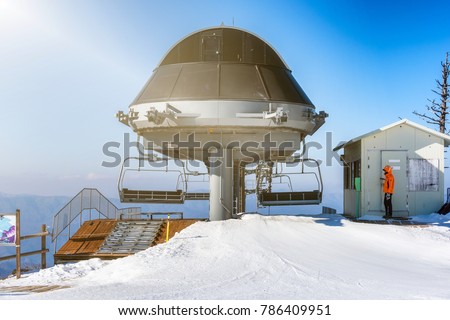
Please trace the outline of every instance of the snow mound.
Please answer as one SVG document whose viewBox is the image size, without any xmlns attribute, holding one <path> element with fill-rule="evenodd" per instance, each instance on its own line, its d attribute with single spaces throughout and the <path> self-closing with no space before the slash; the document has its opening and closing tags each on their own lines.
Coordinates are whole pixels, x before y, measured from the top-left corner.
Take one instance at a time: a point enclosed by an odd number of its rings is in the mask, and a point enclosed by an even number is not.
<svg viewBox="0 0 450 320">
<path fill-rule="evenodd" d="M 96 259 L 65 265 L 59 265 L 19 279 L 10 279 L 0 282 L 0 286 L 43 284 L 56 284 L 70 288 L 21 296 L 21 299 L 252 299 L 450 299 L 450 293 L 450 233 L 449 225 L 436 216 L 427 217 L 435 223 L 429 227 L 418 227 L 353 223 L 339 215 L 290 216 L 265 216 L 254 214 L 245 214 L 241 219 L 213 222 L 198 222 L 183 230 L 167 243 L 153 247 L 132 256 L 107 262 Z M 13 299 L 7 295 L 1 295 L 0 299 Z"/>
<path fill-rule="evenodd" d="M 23 274 L 21 278 L 17 279 L 13 276 L 3 281 L 0 281 L 0 290 L 3 285 L 19 286 L 32 285 L 57 285 L 63 283 L 70 283 L 71 280 L 83 277 L 95 270 L 102 268 L 110 262 L 96 258 L 85 261 L 81 261 L 77 263 L 59 264 L 47 269 L 43 269 L 37 272 L 28 274 Z"/>
<path fill-rule="evenodd" d="M 432 213 L 434 214 L 420 215 L 415 216 L 410 220 L 417 222 L 425 223 L 435 225 L 446 226 L 450 227 L 450 214 L 443 215 L 436 213 Z"/>
</svg>

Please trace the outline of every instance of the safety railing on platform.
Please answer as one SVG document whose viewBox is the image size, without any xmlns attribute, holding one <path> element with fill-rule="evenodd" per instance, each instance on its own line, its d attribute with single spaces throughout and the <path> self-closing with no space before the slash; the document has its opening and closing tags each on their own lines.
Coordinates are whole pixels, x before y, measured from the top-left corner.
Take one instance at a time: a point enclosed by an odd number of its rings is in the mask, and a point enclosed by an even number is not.
<svg viewBox="0 0 450 320">
<path fill-rule="evenodd" d="M 79 224 L 75 224 L 76 232 L 83 223 L 83 215 L 89 215 L 84 221 L 88 221 L 94 219 L 120 219 L 121 215 L 140 214 L 142 208 L 138 207 L 134 207 L 121 209 L 117 208 L 114 204 L 96 189 L 92 188 L 84 188 L 73 198 L 53 217 L 52 242 L 55 242 L 55 249 L 57 246 L 57 239 L 67 228 L 68 232 L 68 238 L 70 238 L 73 230 L 74 224 L 78 218 L 79 220 Z"/>
</svg>

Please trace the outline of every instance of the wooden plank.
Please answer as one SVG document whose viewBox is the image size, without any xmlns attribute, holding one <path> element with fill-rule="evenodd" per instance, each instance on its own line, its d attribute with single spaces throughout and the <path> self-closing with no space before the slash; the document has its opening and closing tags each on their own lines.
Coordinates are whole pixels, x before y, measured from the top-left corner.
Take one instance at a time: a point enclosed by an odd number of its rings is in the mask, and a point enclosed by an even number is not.
<svg viewBox="0 0 450 320">
<path fill-rule="evenodd" d="M 38 250 L 29 252 L 22 253 L 21 251 L 21 257 L 24 257 L 38 254 L 42 254 L 50 251 L 48 250 L 50 249 L 46 249 L 42 250 Z M 0 257 L 0 261 L 3 261 L 11 259 L 16 258 L 16 255 L 12 255 L 8 256 Z"/>
<path fill-rule="evenodd" d="M 101 240 L 94 240 L 84 241 L 81 247 L 77 250 L 76 254 L 92 254 L 96 253 L 105 240 L 103 239 Z"/>
<path fill-rule="evenodd" d="M 83 224 L 71 238 L 73 240 L 84 240 L 88 238 L 95 230 L 100 222 L 100 220 L 91 220 L 93 221 L 88 221 Z"/>
<path fill-rule="evenodd" d="M 68 288 L 70 287 L 68 286 L 56 285 L 33 285 L 31 286 L 19 286 L 1 287 L 0 290 L 2 292 L 14 293 L 31 292 L 45 292 L 59 289 Z"/>
<path fill-rule="evenodd" d="M 83 244 L 85 242 L 79 241 L 74 241 L 70 240 L 64 244 L 58 251 L 55 255 L 60 255 L 75 254 L 78 250 Z"/>
<path fill-rule="evenodd" d="M 89 236 L 89 240 L 94 238 L 101 239 L 99 238 L 105 239 L 111 232 L 115 227 L 117 223 L 117 221 L 113 220 L 105 220 L 98 224 L 98 225 L 95 231 Z"/>
<path fill-rule="evenodd" d="M 193 193 L 186 193 L 185 196 L 185 200 L 209 200 L 210 195 L 209 192 L 195 192 Z"/>
<path fill-rule="evenodd" d="M 16 275 L 17 279 L 19 279 L 21 275 L 21 231 L 20 216 L 21 212 L 18 208 L 16 211 Z"/>
<path fill-rule="evenodd" d="M 176 233 L 193 224 L 201 220 L 188 219 L 184 220 L 180 220 L 172 219 L 174 220 L 170 220 L 169 237 L 170 240 Z M 165 221 L 160 231 L 156 237 L 154 243 L 155 245 L 158 244 L 164 243 L 166 239 L 167 225 Z"/>
<path fill-rule="evenodd" d="M 184 203 L 183 193 L 182 190 L 170 191 L 133 190 L 128 189 L 124 188 L 121 192 L 121 202 L 129 202 L 152 203 L 180 203 L 178 204 Z"/>
<path fill-rule="evenodd" d="M 94 258 L 98 258 L 106 260 L 111 260 L 124 257 L 131 255 L 130 253 L 123 254 L 122 252 L 121 254 L 113 253 L 111 254 L 109 253 L 105 254 L 85 254 L 75 255 L 77 254 L 71 255 L 55 255 L 55 263 L 70 262 L 74 262 L 86 260 Z"/>
<path fill-rule="evenodd" d="M 25 240 L 33 238 L 46 236 L 49 235 L 49 232 L 47 231 L 43 232 L 34 234 L 26 235 L 19 237 L 22 239 L 20 240 Z"/>
<path fill-rule="evenodd" d="M 110 232 L 115 228 L 116 222 L 115 220 L 109 220 L 99 219 L 85 222 L 76 233 L 72 236 L 71 240 L 78 241 L 83 241 L 91 239 L 92 240 L 96 240 L 103 239 L 108 236 Z"/>
<path fill-rule="evenodd" d="M 42 252 L 41 255 L 41 269 L 45 269 L 47 267 L 46 258 L 46 252 Z M 47 248 L 46 235 L 45 235 L 41 237 L 41 250 L 43 251 Z M 46 234 L 44 233 L 48 234 L 47 227 L 45 224 L 42 224 L 41 229 L 42 232 L 40 233 Z M 48 250 L 47 251 L 48 253 Z"/>
<path fill-rule="evenodd" d="M 308 191 L 306 192 L 275 192 L 267 193 L 265 192 L 261 194 L 261 204 L 269 206 L 272 205 L 287 205 L 316 204 L 320 203 L 321 195 L 320 191 Z"/>
<path fill-rule="evenodd" d="M 55 256 L 65 255 L 84 254 L 94 254 L 99 248 L 109 234 L 114 228 L 117 222 L 114 220 L 107 220 L 99 219 L 85 222 L 81 227 L 58 251 Z"/>
</svg>

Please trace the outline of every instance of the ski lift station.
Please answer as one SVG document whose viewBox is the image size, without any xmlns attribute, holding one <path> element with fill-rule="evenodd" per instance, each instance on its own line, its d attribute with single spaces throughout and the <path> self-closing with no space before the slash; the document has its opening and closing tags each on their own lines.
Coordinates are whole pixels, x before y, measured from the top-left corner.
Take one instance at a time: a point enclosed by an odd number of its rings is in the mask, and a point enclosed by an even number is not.
<svg viewBox="0 0 450 320">
<path fill-rule="evenodd" d="M 322 181 L 317 161 L 294 155 L 308 135 L 312 135 L 324 124 L 327 114 L 322 111 L 317 113 L 314 105 L 293 77 L 290 69 L 277 52 L 266 42 L 254 34 L 237 28 L 221 26 L 195 32 L 176 43 L 161 60 L 148 81 L 126 111 L 117 113 L 118 120 L 128 126 L 137 134 L 138 140 L 146 150 L 145 154 L 135 158 L 125 159 L 120 176 L 118 189 L 121 201 L 127 203 L 173 203 L 180 204 L 192 200 L 209 200 L 209 220 L 228 219 L 245 210 L 245 196 L 255 192 L 259 206 L 317 204 L 322 201 Z M 306 190 L 293 185 L 290 179 L 291 175 L 303 175 L 313 178 L 314 184 Z M 150 183 L 174 178 L 174 186 L 172 190 Z M 273 179 L 284 180 L 290 187 L 286 190 L 276 190 L 272 185 Z M 144 181 L 138 187 L 130 185 L 132 175 L 141 175 Z M 245 186 L 245 175 L 255 175 L 255 185 L 251 189 Z M 208 190 L 201 192 L 195 189 L 194 182 L 204 182 L 209 184 Z M 288 173 L 284 166 L 288 162 L 298 163 L 294 170 Z M 201 162 L 206 169 L 202 172 L 192 165 L 192 161 Z"/>
<path fill-rule="evenodd" d="M 357 218 L 366 215 L 384 216 L 384 209 L 382 188 L 383 166 L 391 165 L 395 179 L 395 188 L 392 200 L 394 217 L 406 217 L 414 215 L 436 213 L 444 202 L 444 148 L 450 144 L 450 136 L 446 135 L 405 119 L 391 124 L 374 131 L 364 134 L 336 147 L 335 150 L 343 149 L 344 153 L 342 157 L 345 164 L 344 171 L 344 213 Z"/>
<path fill-rule="evenodd" d="M 237 217 L 246 210 L 246 196 L 254 193 L 258 207 L 293 205 L 316 205 L 322 202 L 323 187 L 319 164 L 316 160 L 305 158 L 295 154 L 305 142 L 305 137 L 313 135 L 324 123 L 327 115 L 324 111 L 317 112 L 314 105 L 296 81 L 287 65 L 276 51 L 266 42 L 257 36 L 241 29 L 222 26 L 195 32 L 176 43 L 161 60 L 148 81 L 126 111 L 117 112 L 117 119 L 136 133 L 139 155 L 124 158 L 118 181 L 118 191 L 121 202 L 129 204 L 128 208 L 118 208 L 96 189 L 84 188 L 54 216 L 52 238 L 55 245 L 55 261 L 59 263 L 92 258 L 111 259 L 136 253 L 169 238 L 196 220 L 184 218 L 182 210 L 167 211 L 143 212 L 139 204 L 168 204 L 181 205 L 188 201 L 209 201 L 208 220 L 215 221 Z M 58 250 L 58 242 L 68 239 Z"/>
<path fill-rule="evenodd" d="M 183 212 L 142 212 L 138 204 L 175 204 L 180 206 L 187 201 L 209 201 L 209 220 L 214 221 L 233 218 L 246 211 L 246 198 L 253 194 L 259 207 L 303 205 L 317 205 L 322 202 L 323 190 L 322 178 L 318 161 L 295 154 L 304 146 L 306 137 L 313 135 L 325 122 L 327 115 L 324 111 L 317 112 L 314 105 L 294 78 L 289 68 L 275 49 L 256 35 L 237 28 L 221 26 L 198 31 L 180 40 L 164 56 L 145 85 L 126 111 L 117 112 L 117 119 L 135 133 L 139 154 L 123 159 L 118 181 L 118 191 L 121 202 L 131 205 L 127 208 L 118 208 L 96 189 L 84 189 L 55 215 L 52 236 L 56 250 L 58 237 L 68 236 L 69 240 L 55 253 L 55 261 L 68 261 L 98 257 L 108 259 L 134 253 L 162 241 L 193 222 L 183 218 Z M 396 185 L 393 201 L 394 217 L 435 212 L 443 202 L 444 147 L 449 145 L 450 137 L 406 120 L 403 120 L 353 139 L 337 147 L 344 150 L 344 213 L 358 217 L 368 214 L 383 216 L 381 185 L 382 169 L 387 163 L 393 167 Z M 179 217 L 178 221 L 170 222 L 170 215 Z M 159 221 L 153 217 L 168 217 Z"/>
</svg>

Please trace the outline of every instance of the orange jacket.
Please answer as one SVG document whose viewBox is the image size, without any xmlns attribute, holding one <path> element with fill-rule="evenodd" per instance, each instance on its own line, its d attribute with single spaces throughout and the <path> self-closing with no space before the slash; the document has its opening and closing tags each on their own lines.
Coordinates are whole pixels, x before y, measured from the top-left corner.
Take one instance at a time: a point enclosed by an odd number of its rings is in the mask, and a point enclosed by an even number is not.
<svg viewBox="0 0 450 320">
<path fill-rule="evenodd" d="M 383 170 L 386 172 L 383 187 L 383 192 L 392 194 L 394 193 L 394 189 L 395 181 L 394 177 L 392 173 L 392 167 L 390 166 L 385 166 Z"/>
</svg>

